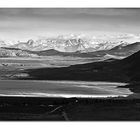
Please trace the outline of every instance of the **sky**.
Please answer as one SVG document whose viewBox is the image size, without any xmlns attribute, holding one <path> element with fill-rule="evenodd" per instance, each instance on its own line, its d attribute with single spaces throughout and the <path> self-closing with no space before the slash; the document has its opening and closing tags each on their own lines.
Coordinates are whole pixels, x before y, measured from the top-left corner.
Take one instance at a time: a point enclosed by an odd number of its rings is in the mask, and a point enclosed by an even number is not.
<svg viewBox="0 0 140 140">
<path fill-rule="evenodd" d="M 35 37 L 47 36 L 46 37 L 57 35 L 68 34 L 85 34 L 90 35 L 97 34 L 126 33 L 139 34 L 140 32 L 140 9 L 133 8 L 133 9 L 128 8 L 122 9 L 114 8 L 74 8 L 21 8 L 0 8 L 0 39 L 7 39 L 20 40 L 29 39 Z"/>
</svg>

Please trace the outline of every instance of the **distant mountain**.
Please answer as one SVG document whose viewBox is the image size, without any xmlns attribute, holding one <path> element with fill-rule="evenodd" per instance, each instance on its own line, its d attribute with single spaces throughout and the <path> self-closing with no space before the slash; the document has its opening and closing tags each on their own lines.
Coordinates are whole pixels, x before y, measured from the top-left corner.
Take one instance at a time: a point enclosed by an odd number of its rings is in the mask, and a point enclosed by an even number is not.
<svg viewBox="0 0 140 140">
<path fill-rule="evenodd" d="M 122 44 L 122 42 L 114 42 L 104 41 L 94 42 L 94 41 L 89 39 L 89 40 L 78 38 L 72 38 L 68 39 L 62 38 L 58 37 L 60 38 L 53 38 L 43 39 L 39 39 L 35 41 L 31 40 L 33 39 L 26 41 L 28 42 L 19 42 L 15 44 L 11 45 L 5 45 L 5 43 L 3 42 L 0 43 L 3 45 L 0 45 L 2 47 L 14 48 L 18 48 L 22 50 L 37 51 L 41 51 L 52 50 L 52 49 L 60 52 L 71 53 L 78 52 L 82 53 L 86 53 L 98 51 L 103 50 L 108 50 L 120 44 Z"/>
<path fill-rule="evenodd" d="M 27 52 L 38 55 L 39 56 L 68 56 L 72 55 L 72 53 L 68 53 L 60 52 L 56 50 L 52 49 L 48 50 L 40 51 L 30 51 L 26 50 L 26 52 Z"/>
<path fill-rule="evenodd" d="M 74 56 L 81 57 L 101 57 L 105 56 L 106 57 L 110 56 L 111 57 L 112 55 L 112 59 L 114 57 L 118 58 L 119 57 L 121 58 L 126 57 L 140 50 L 140 42 L 136 42 L 138 43 L 135 43 L 127 45 L 121 44 L 109 50 L 101 50 L 90 52 L 83 52 L 79 51 L 75 52 L 60 52 L 53 49 L 41 51 L 36 52 L 36 54 L 44 56 L 47 55 L 45 56 L 50 55 L 56 55 L 67 56 L 71 56 L 76 57 Z"/>
<path fill-rule="evenodd" d="M 29 40 L 26 42 L 20 42 L 16 44 L 10 46 L 10 48 L 17 48 L 23 50 L 28 50 L 32 49 L 33 41 L 34 40 Z"/>
<path fill-rule="evenodd" d="M 84 43 L 83 40 L 77 39 L 78 40 L 74 39 L 70 40 L 67 40 L 66 42 L 61 40 L 59 43 L 60 43 L 57 47 L 57 50 L 55 45 L 54 47 L 50 46 L 49 48 L 46 46 L 40 47 L 42 46 L 34 46 L 34 41 L 32 40 L 30 40 L 26 42 L 20 42 L 16 44 L 11 46 L 2 47 L 0 48 L 9 51 L 18 51 L 26 53 L 25 56 L 33 55 L 40 56 L 49 56 L 53 55 L 59 56 L 63 56 L 80 57 L 101 57 L 110 58 L 121 59 L 124 57 L 126 57 L 140 50 L 140 42 L 137 42 L 132 44 L 128 44 L 128 45 L 123 43 L 119 45 L 112 48 L 113 49 L 108 49 L 104 47 L 104 50 L 103 50 L 100 48 L 99 48 L 95 51 L 96 50 L 92 48 L 94 51 L 87 51 L 85 50 L 90 49 L 87 44 L 89 43 Z M 63 43 L 65 42 L 66 44 L 66 46 L 64 45 L 63 50 L 66 50 L 64 51 L 59 51 L 59 49 L 58 48 L 61 47 L 62 50 L 62 47 L 60 46 L 59 46 L 63 41 Z M 56 49 L 51 49 L 51 48 L 55 48 Z M 100 44 L 99 47 L 101 47 Z M 14 54 L 15 53 L 11 54 L 14 55 Z M 83 50 L 85 51 L 80 51 Z M 22 54 L 21 52 L 20 54 Z M 45 49 L 46 48 L 48 49 Z"/>
<path fill-rule="evenodd" d="M 36 52 L 37 55 L 42 56 L 46 56 L 59 55 L 63 55 L 63 52 L 60 52 L 56 50 L 52 49 L 48 50 L 40 51 Z"/>
<path fill-rule="evenodd" d="M 34 40 L 31 39 L 26 42 L 19 42 L 13 43 L 15 42 L 0 41 L 0 48 L 9 48 L 7 49 L 13 48 L 22 50 L 26 51 L 30 51 L 34 53 L 35 54 L 43 55 L 43 56 L 52 54 L 53 55 L 65 55 L 84 57 L 100 56 L 108 55 L 106 54 L 117 56 L 128 56 L 140 50 L 140 44 L 139 42 L 131 44 L 130 45 L 131 40 L 129 43 L 119 39 L 119 40 L 115 39 L 111 41 L 109 40 L 94 39 L 84 38 L 80 38 L 80 36 L 75 36 L 73 35 L 69 37 L 60 36 L 55 38 L 45 38 Z"/>
<path fill-rule="evenodd" d="M 88 46 L 89 44 L 87 42 L 81 39 L 71 39 L 67 40 L 65 45 L 67 46 L 63 49 L 65 49 L 65 52 L 74 52 L 81 51 L 87 49 L 85 48 L 90 46 Z"/>
<path fill-rule="evenodd" d="M 119 56 L 117 55 L 122 56 L 127 56 L 131 55 L 136 52 L 140 50 L 140 42 L 136 42 L 136 43 L 126 45 L 126 46 L 121 45 L 121 44 L 115 47 L 108 51 L 109 54 L 115 55 Z"/>
<path fill-rule="evenodd" d="M 67 56 L 76 57 L 81 57 L 86 58 L 90 57 L 94 58 L 95 57 L 99 57 L 100 58 L 105 56 L 105 58 L 116 58 L 114 57 L 118 58 L 119 56 L 112 55 L 108 55 L 106 51 L 105 52 L 103 51 L 94 52 L 82 53 L 78 51 L 76 52 L 60 52 L 56 50 L 52 49 L 48 50 L 40 51 L 30 51 L 26 50 L 27 52 L 38 55 L 39 56 L 65 56 L 63 57 Z"/>
<path fill-rule="evenodd" d="M 119 58 L 123 57 L 121 58 L 127 57 L 139 51 L 140 49 L 140 42 L 136 42 L 136 43 L 129 44 L 125 45 L 127 44 L 123 45 L 125 44 L 121 44 L 117 46 L 116 46 L 113 48 L 109 50 L 101 50 L 94 52 L 90 52 L 89 55 L 90 55 L 94 54 L 92 55 L 103 56 L 109 56 L 111 57 L 112 55 L 112 59 L 114 57 L 121 57 Z"/>
</svg>

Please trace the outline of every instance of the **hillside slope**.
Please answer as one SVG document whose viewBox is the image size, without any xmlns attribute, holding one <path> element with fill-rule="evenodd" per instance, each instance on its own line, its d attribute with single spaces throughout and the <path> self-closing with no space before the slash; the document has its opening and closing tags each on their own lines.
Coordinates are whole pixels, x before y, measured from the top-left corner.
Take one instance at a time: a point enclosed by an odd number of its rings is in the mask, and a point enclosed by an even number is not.
<svg viewBox="0 0 140 140">
<path fill-rule="evenodd" d="M 50 80 L 73 80 L 92 81 L 106 81 L 125 82 L 138 81 L 140 80 L 140 76 L 139 72 L 140 68 L 139 66 L 140 62 L 140 51 L 122 60 L 107 61 L 90 63 L 86 64 L 73 65 L 68 67 L 58 68 L 46 68 L 36 69 L 32 69 L 25 71 L 31 76 L 27 78 L 29 79 Z"/>
</svg>

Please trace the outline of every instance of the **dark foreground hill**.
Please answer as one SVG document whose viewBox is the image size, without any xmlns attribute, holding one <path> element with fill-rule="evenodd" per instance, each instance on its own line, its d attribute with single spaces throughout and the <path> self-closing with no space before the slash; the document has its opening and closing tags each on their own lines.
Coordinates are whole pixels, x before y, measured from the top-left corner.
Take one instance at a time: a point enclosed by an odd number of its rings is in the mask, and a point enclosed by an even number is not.
<svg viewBox="0 0 140 140">
<path fill-rule="evenodd" d="M 27 70 L 27 72 L 29 75 L 30 76 L 29 79 L 44 80 L 74 80 L 91 81 L 125 81 L 123 80 L 127 78 L 122 78 L 124 74 L 119 74 L 117 73 L 122 73 L 121 70 L 122 69 L 115 69 L 116 65 L 109 62 L 102 62 L 98 63 L 91 63 L 79 65 L 74 65 L 69 67 L 57 68 L 51 68 L 35 69 Z"/>
<path fill-rule="evenodd" d="M 134 54 L 122 60 L 121 61 L 122 65 L 126 66 L 125 67 L 124 70 L 126 70 L 127 74 L 130 79 L 131 82 L 140 82 L 140 51 L 139 51 Z"/>
<path fill-rule="evenodd" d="M 121 67 L 121 66 L 119 67 L 118 61 L 114 61 L 114 63 L 110 62 L 101 62 L 91 63 L 79 65 L 74 65 L 69 67 L 57 68 L 47 68 L 35 69 L 31 69 L 26 71 L 29 75 L 28 79 L 45 80 L 74 80 L 91 81 L 119 81 L 123 82 L 125 81 L 129 81 L 128 76 L 126 76 L 125 72 Z"/>
<path fill-rule="evenodd" d="M 139 81 L 140 79 L 140 72 L 139 74 L 140 66 L 140 51 L 138 51 L 138 52 L 122 60 L 107 61 L 90 63 L 85 64 L 73 65 L 68 67 L 58 68 L 49 68 L 31 69 L 26 71 L 29 75 L 28 79 L 49 80 L 74 80 L 93 81 L 107 81 L 124 82 Z"/>
</svg>

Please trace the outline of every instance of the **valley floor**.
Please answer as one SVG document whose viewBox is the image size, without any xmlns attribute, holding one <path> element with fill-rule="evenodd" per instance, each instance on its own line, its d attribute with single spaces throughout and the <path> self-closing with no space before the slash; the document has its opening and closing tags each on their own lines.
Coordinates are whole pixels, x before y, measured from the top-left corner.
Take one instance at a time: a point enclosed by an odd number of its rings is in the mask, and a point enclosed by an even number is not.
<svg viewBox="0 0 140 140">
<path fill-rule="evenodd" d="M 42 57 L 35 57 L 31 58 L 25 57 L 10 57 L 0 58 L 0 79 L 12 79 L 16 77 L 22 77 L 20 78 L 28 77 L 28 74 L 24 72 L 25 70 L 30 69 L 47 68 L 67 67 L 71 65 L 78 64 L 82 64 L 91 62 L 96 61 L 98 60 L 96 59 L 90 58 L 70 57 L 52 56 L 46 56 Z"/>
<path fill-rule="evenodd" d="M 0 97 L 0 121 L 7 120 L 28 120 L 35 121 L 33 120 L 62 121 L 66 120 L 69 121 L 94 121 L 98 120 L 107 121 L 114 121 L 112 120 L 119 121 L 126 121 L 131 120 L 133 121 L 140 120 L 140 99 L 138 93 L 140 93 L 139 84 L 128 85 L 128 87 L 124 86 L 120 88 L 129 88 L 134 94 L 127 97 L 107 98 L 102 98 L 98 99 L 88 98 L 66 98 L 32 97 Z M 86 64 L 60 68 L 40 68 L 32 66 L 35 60 L 29 64 L 30 59 L 25 62 L 21 60 L 15 64 L 15 59 L 12 63 L 11 60 L 2 60 L 1 58 L 0 75 L 1 75 L 0 79 L 13 80 L 17 79 L 24 80 L 22 79 L 29 80 L 77 80 L 99 81 L 122 82 L 126 82 L 130 80 L 128 75 L 121 69 L 116 69 L 120 66 L 115 64 L 118 62 L 113 63 L 103 63 L 105 62 L 99 63 L 90 63 Z M 11 88 L 7 89 L 10 91 Z"/>
</svg>

